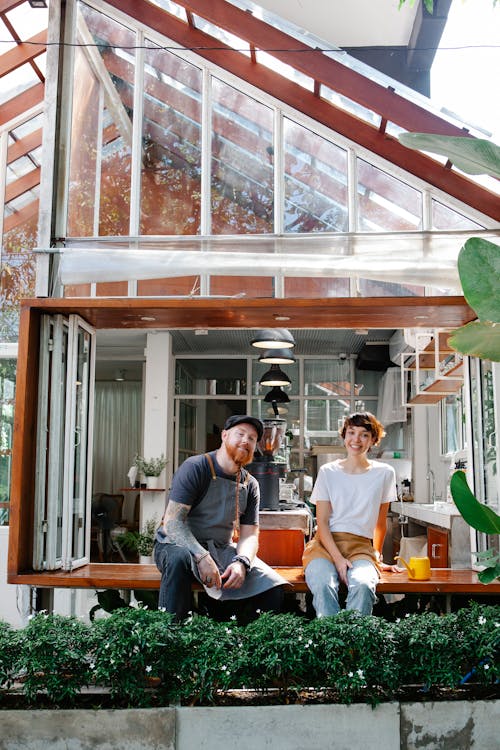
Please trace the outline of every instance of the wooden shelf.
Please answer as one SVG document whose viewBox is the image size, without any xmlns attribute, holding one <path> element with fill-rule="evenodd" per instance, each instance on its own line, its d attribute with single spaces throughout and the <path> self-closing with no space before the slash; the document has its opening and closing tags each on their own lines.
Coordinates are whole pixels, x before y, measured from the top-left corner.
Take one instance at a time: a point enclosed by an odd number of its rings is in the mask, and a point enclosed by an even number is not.
<svg viewBox="0 0 500 750">
<path fill-rule="evenodd" d="M 434 381 L 423 389 L 422 393 L 418 394 L 409 401 L 410 404 L 435 404 L 442 400 L 446 396 L 458 392 L 463 384 L 463 363 L 461 362 L 449 371 L 445 376 Z"/>
</svg>

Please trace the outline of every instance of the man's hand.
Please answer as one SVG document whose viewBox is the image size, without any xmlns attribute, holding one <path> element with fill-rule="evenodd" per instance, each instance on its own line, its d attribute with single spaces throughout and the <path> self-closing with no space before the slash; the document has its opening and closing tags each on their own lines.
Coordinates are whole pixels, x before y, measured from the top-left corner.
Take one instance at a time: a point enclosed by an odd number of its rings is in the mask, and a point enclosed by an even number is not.
<svg viewBox="0 0 500 750">
<path fill-rule="evenodd" d="M 216 564 L 210 555 L 205 555 L 197 565 L 201 580 L 203 584 L 210 588 L 215 587 L 219 590 L 222 585 L 221 576 Z"/>
<path fill-rule="evenodd" d="M 246 577 L 246 567 L 242 562 L 234 561 L 229 565 L 221 575 L 221 579 L 226 582 L 222 585 L 224 589 L 237 589 L 241 587 Z"/>
</svg>

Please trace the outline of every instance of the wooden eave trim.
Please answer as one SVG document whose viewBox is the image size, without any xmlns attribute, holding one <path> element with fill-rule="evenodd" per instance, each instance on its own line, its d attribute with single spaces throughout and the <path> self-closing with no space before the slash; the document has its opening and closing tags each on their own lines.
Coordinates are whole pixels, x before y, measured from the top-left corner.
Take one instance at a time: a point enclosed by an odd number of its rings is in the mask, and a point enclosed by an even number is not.
<svg viewBox="0 0 500 750">
<path fill-rule="evenodd" d="M 420 327 L 453 328 L 474 320 L 477 316 L 461 296 L 436 297 L 326 298 L 322 299 L 278 298 L 237 299 L 233 298 L 188 298 L 184 299 L 112 298 L 53 298 L 45 299 L 29 298 L 21 301 L 21 310 L 29 310 L 35 318 L 43 313 L 79 314 L 95 328 L 147 329 L 170 328 L 187 329 L 199 327 L 210 328 L 260 328 L 275 327 L 275 315 L 289 316 L 287 326 L 292 329 L 323 328 L 327 329 L 365 327 L 369 328 Z M 154 317 L 154 322 L 143 321 L 142 317 Z"/>
<path fill-rule="evenodd" d="M 182 47 L 193 48 L 196 54 L 307 116 L 427 183 L 432 185 L 496 221 L 500 221 L 500 200 L 498 196 L 460 174 L 449 169 L 424 154 L 403 146 L 399 141 L 347 112 L 320 98 L 299 85 L 272 71 L 265 66 L 253 63 L 249 58 L 218 41 L 216 49 L 202 49 L 213 46 L 214 39 L 182 22 L 144 0 L 109 0 L 111 4 L 162 34 L 166 35 Z M 398 96 L 398 108 L 407 110 L 404 118 L 395 115 L 395 110 L 385 111 L 390 99 L 398 95 L 379 87 L 386 95 L 383 102 L 363 102 L 369 108 L 412 131 L 420 130 L 451 135 L 465 135 L 464 131 L 449 124 L 406 100 Z M 355 99 L 355 90 L 347 90 L 350 84 L 349 76 L 354 72 L 341 65 L 339 80 L 345 80 L 345 93 L 351 99 Z M 338 64 L 313 49 L 310 53 L 318 58 L 318 70 Z M 341 90 L 333 72 L 330 80 L 324 82 L 336 91 Z M 361 76 L 363 86 L 368 89 L 377 85 Z M 168 15 L 168 26 L 164 21 Z M 236 9 L 224 3 L 227 8 Z M 250 14 L 243 14 L 244 19 Z"/>
<path fill-rule="evenodd" d="M 19 43 L 12 49 L 0 56 L 0 77 L 17 69 L 26 63 L 31 61 L 46 51 L 47 30 L 43 30 L 24 42 Z"/>
</svg>

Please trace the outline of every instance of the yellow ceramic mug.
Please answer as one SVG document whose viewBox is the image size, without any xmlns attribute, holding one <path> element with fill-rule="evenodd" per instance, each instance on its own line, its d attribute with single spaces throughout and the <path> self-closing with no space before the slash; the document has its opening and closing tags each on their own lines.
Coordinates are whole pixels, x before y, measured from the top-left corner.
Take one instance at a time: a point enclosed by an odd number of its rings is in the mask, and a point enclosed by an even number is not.
<svg viewBox="0 0 500 750">
<path fill-rule="evenodd" d="M 411 557 L 408 564 L 402 557 L 398 556 L 394 559 L 401 561 L 408 571 L 410 581 L 411 580 L 428 580 L 431 576 L 431 572 L 430 559 L 427 557 Z"/>
</svg>

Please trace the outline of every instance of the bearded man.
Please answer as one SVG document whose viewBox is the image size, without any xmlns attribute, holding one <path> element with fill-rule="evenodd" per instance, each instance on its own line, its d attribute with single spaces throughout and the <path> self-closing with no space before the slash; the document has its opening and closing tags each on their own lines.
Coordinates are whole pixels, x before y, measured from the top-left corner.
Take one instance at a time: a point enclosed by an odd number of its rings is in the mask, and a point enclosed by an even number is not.
<svg viewBox="0 0 500 750">
<path fill-rule="evenodd" d="M 211 616 L 222 619 L 235 615 L 241 624 L 254 619 L 259 611 L 281 612 L 286 581 L 257 557 L 260 492 L 258 482 L 243 467 L 252 462 L 256 447 L 263 434 L 263 424 L 259 419 L 246 415 L 233 415 L 226 420 L 221 435 L 221 445 L 216 451 L 188 458 L 174 474 L 166 508 L 155 542 L 155 562 L 162 575 L 158 605 L 175 615 L 177 620 L 184 620 L 192 609 L 192 584 L 194 579 L 202 584 L 207 594 L 207 611 Z"/>
</svg>

